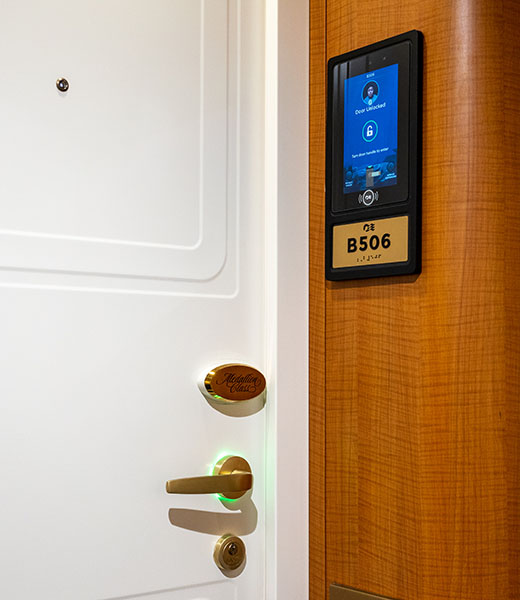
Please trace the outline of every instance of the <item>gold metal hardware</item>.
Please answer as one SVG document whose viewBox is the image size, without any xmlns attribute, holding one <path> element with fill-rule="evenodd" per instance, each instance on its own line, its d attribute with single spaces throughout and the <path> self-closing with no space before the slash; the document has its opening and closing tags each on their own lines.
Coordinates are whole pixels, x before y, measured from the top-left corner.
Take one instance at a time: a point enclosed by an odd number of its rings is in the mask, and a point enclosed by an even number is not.
<svg viewBox="0 0 520 600">
<path fill-rule="evenodd" d="M 174 494 L 194 494 L 217 493 L 229 499 L 237 499 L 243 496 L 246 492 L 252 488 L 253 482 L 253 478 L 250 465 L 245 459 L 235 456 L 225 456 L 214 466 L 213 475 L 205 476 L 193 477 L 171 480 L 166 482 L 166 492 Z"/>
<path fill-rule="evenodd" d="M 225 534 L 216 543 L 213 556 L 216 564 L 222 570 L 235 570 L 241 566 L 244 562 L 246 557 L 246 550 L 244 542 L 238 537 L 231 534 Z"/>
<path fill-rule="evenodd" d="M 214 368 L 205 375 L 199 385 L 201 391 L 208 399 L 220 402 L 229 403 L 257 399 L 265 394 L 266 383 L 265 378 L 261 372 L 250 366 L 243 364 L 225 364 Z"/>
<path fill-rule="evenodd" d="M 390 598 L 372 594 L 367 592 L 360 591 L 353 588 L 341 586 L 334 584 L 330 585 L 330 600 L 392 600 Z"/>
<path fill-rule="evenodd" d="M 69 88 L 69 82 L 64 78 L 59 78 L 56 82 L 56 86 L 59 91 L 62 92 L 66 92 Z"/>
<path fill-rule="evenodd" d="M 408 261 L 409 247 L 408 239 L 409 231 L 409 221 L 408 216 L 399 216 L 385 219 L 379 219 L 349 224 L 335 225 L 333 229 L 333 268 L 356 267 L 371 265 L 404 262 Z"/>
</svg>

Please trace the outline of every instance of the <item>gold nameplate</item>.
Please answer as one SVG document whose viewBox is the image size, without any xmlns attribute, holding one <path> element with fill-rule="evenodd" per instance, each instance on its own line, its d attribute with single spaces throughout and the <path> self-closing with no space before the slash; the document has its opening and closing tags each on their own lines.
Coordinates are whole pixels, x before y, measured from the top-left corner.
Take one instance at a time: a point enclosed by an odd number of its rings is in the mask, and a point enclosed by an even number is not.
<svg viewBox="0 0 520 600">
<path fill-rule="evenodd" d="M 203 381 L 199 385 L 201 392 L 209 399 L 221 402 L 235 402 L 251 400 L 260 397 L 265 393 L 266 381 L 262 373 L 256 369 L 250 366 L 242 364 L 226 364 L 214 368 L 204 376 Z"/>
<path fill-rule="evenodd" d="M 333 251 L 332 264 L 333 268 L 356 267 L 361 267 L 391 263 L 408 262 L 408 216 L 400 216 L 391 218 L 365 221 L 351 224 L 337 225 L 333 227 Z"/>
</svg>

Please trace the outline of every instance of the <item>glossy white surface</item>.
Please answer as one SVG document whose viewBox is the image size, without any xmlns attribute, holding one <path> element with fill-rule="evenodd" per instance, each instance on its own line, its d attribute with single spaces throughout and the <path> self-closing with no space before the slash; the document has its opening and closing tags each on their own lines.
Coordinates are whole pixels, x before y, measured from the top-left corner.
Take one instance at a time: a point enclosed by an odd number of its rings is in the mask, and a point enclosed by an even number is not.
<svg viewBox="0 0 520 600">
<path fill-rule="evenodd" d="M 236 61 L 236 39 L 229 40 L 227 0 L 106 0 L 102 2 L 50 0 L 7 0 L 1 4 L 0 35 L 0 68 L 3 73 L 0 157 L 2 172 L 0 183 L 0 266 L 23 269 L 170 279 L 207 280 L 218 274 L 226 258 L 227 177 L 235 175 L 237 168 L 228 143 L 228 120 L 237 120 L 228 102 L 228 95 L 237 97 L 237 79 L 227 65 Z M 66 94 L 56 90 L 55 79 L 65 76 L 71 85 Z"/>
<path fill-rule="evenodd" d="M 198 586 L 191 586 L 174 590 L 165 590 L 155 593 L 145 595 L 146 600 L 237 600 L 237 588 L 233 584 L 226 582 L 216 582 Z M 123 598 L 113 598 L 105 600 L 138 600 L 143 598 L 142 594 L 137 596 L 126 596 Z"/>
<path fill-rule="evenodd" d="M 308 356 L 308 306 L 308 159 L 308 4 L 307 0 L 267 0 L 266 36 L 267 60 L 267 85 L 266 152 L 268 230 L 267 235 L 268 265 L 276 265 L 276 269 L 268 269 L 268 370 L 270 374 L 267 438 L 267 503 L 266 512 L 267 534 L 267 587 L 266 596 L 269 600 L 308 599 L 308 392 L 307 388 Z"/>
<path fill-rule="evenodd" d="M 58 1 L 14 0 L 0 3 L 0 62 L 5 72 L 0 89 L 1 153 L 0 341 L 0 532 L 0 597 L 12 600 L 109 600 L 142 597 L 170 600 L 260 600 L 264 594 L 265 468 L 265 411 L 237 419 L 213 410 L 197 390 L 197 376 L 210 363 L 244 361 L 265 370 L 264 136 L 263 7 L 261 1 Z M 252 497 L 226 506 L 214 496 L 168 496 L 163 489 L 166 479 L 207 473 L 223 452 L 243 455 L 251 464 L 255 478 Z M 228 531 L 242 536 L 249 552 L 246 568 L 238 578 L 226 579 L 212 562 L 213 544 Z M 53 85 L 58 76 L 68 76 L 72 88 L 64 99 Z M 144 66 L 165 83 L 149 91 Z M 195 142 L 185 133 L 203 122 Z M 204 62 L 195 49 L 202 46 L 208 49 Z M 115 74 L 103 92 L 107 72 Z M 186 94 L 177 92 L 178 78 Z"/>
</svg>

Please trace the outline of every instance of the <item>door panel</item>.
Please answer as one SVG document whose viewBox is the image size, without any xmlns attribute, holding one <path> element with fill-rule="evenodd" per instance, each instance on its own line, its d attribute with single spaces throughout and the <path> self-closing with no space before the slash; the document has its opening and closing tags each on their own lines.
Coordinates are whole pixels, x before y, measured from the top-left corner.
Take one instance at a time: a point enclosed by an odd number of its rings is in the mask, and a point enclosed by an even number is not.
<svg viewBox="0 0 520 600">
<path fill-rule="evenodd" d="M 196 383 L 205 370 L 226 362 L 247 362 L 265 371 L 263 148 L 263 11 L 262 2 L 176 2 L 3 2 L 0 7 L 2 69 L 9 74 L 2 85 L 1 192 L 0 396 L 2 409 L 0 432 L 2 529 L 0 596 L 12 599 L 81 600 L 146 597 L 182 600 L 262 597 L 264 582 L 264 463 L 265 411 L 239 418 L 217 411 L 201 396 Z M 212 495 L 168 496 L 163 489 L 166 479 L 207 474 L 223 454 L 238 454 L 251 462 L 254 478 L 253 493 L 233 504 Z M 241 534 L 248 551 L 247 566 L 238 577 L 226 579 L 213 562 L 213 544 L 224 533 Z M 60 75 L 70 79 L 70 90 L 62 96 L 54 84 Z"/>
<path fill-rule="evenodd" d="M 226 256 L 225 235 L 228 154 L 227 133 L 228 108 L 227 93 L 237 96 L 236 80 L 227 81 L 228 54 L 228 1 L 185 0 L 145 2 L 54 2 L 4 2 L 2 8 L 0 65 L 9 85 L 5 85 L 4 101 L 11 109 L 2 113 L 2 160 L 5 170 L 0 189 L 2 196 L 11 199 L 0 208 L 2 265 L 17 268 L 133 276 L 206 280 L 220 271 Z M 53 82 L 65 75 L 71 86 L 66 93 L 59 92 Z M 26 173 L 28 159 L 34 167 L 29 178 Z"/>
</svg>

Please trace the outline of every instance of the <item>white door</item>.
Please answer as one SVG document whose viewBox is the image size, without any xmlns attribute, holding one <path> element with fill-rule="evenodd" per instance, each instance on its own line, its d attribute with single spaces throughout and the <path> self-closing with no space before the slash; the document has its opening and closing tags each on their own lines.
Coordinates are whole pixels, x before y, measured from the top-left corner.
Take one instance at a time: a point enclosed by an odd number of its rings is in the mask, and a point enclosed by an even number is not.
<svg viewBox="0 0 520 600">
<path fill-rule="evenodd" d="M 154 600 L 257 600 L 264 599 L 266 575 L 266 519 L 276 526 L 273 505 L 284 486 L 266 491 L 266 439 L 272 439 L 270 408 L 253 411 L 217 410 L 199 392 L 196 381 L 205 370 L 226 362 L 246 362 L 267 373 L 268 405 L 277 330 L 265 316 L 278 300 L 266 282 L 277 280 L 266 261 L 265 144 L 265 5 L 259 0 L 4 0 L 0 1 L 0 407 L 0 598 L 8 600 L 97 600 L 143 598 Z M 238 455 L 250 461 L 254 478 L 253 491 L 234 504 L 213 495 L 167 495 L 165 480 L 208 474 L 221 455 Z M 226 532 L 242 537 L 247 549 L 246 567 L 223 574 L 213 562 L 213 545 Z"/>
</svg>

